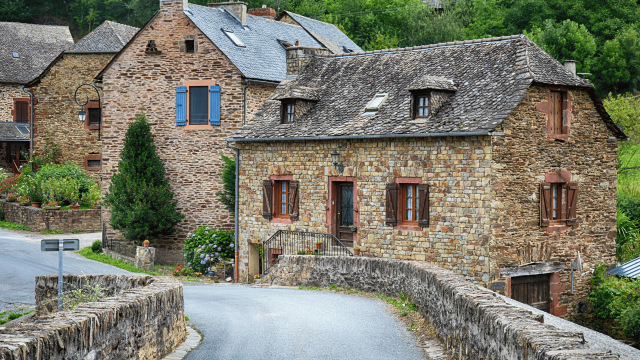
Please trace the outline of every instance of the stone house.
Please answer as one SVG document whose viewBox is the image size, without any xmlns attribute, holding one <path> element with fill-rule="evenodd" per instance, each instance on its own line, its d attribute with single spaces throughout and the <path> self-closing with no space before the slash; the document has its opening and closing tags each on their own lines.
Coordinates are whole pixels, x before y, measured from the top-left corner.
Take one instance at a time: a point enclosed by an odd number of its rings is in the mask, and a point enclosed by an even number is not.
<svg viewBox="0 0 640 360">
<path fill-rule="evenodd" d="M 99 87 L 84 86 L 78 90 L 77 99 L 81 104 L 87 102 L 83 109 L 86 113 L 85 121 L 80 123 L 78 115 L 80 108 L 75 99 L 76 89 L 82 84 L 91 84 L 95 77 L 137 32 L 138 28 L 109 21 L 105 21 L 90 33 L 68 48 L 55 59 L 42 74 L 26 84 L 38 99 L 38 105 L 34 107 L 35 115 L 33 142 L 35 155 L 43 155 L 46 151 L 46 147 L 56 143 L 59 147 L 58 162 L 63 163 L 70 162 L 78 165 L 86 170 L 88 174 L 95 178 L 99 178 L 101 166 L 101 142 L 100 138 L 101 110 L 98 94 L 102 97 L 102 91 Z"/>
<path fill-rule="evenodd" d="M 103 192 L 108 190 L 112 173 L 116 172 L 125 132 L 137 113 L 144 112 L 152 127 L 158 152 L 164 162 L 168 178 L 178 204 L 177 209 L 186 216 L 173 234 L 157 241 L 156 263 L 182 263 L 182 245 L 187 233 L 202 225 L 232 229 L 235 220 L 218 201 L 216 193 L 222 189 L 220 173 L 223 164 L 221 154 L 233 157 L 234 151 L 225 146 L 225 139 L 239 129 L 262 105 L 286 75 L 285 47 L 297 44 L 312 47 L 326 47 L 320 40 L 330 42 L 336 49 L 362 50 L 334 26 L 311 20 L 316 26 L 311 30 L 302 25 L 275 21 L 275 10 L 267 8 L 247 10 L 247 4 L 240 2 L 214 3 L 207 7 L 191 4 L 184 0 L 161 0 L 159 10 L 97 77 L 104 87 L 102 140 L 103 144 L 102 163 Z M 132 243 L 121 241 L 118 233 L 107 227 L 107 235 L 116 252 L 129 253 Z M 105 208 L 102 219 L 108 226 L 110 215 Z M 327 53 L 335 52 L 324 48 Z"/>
<path fill-rule="evenodd" d="M 21 155 L 30 151 L 30 125 L 32 109 L 37 102 L 37 97 L 32 99 L 32 90 L 25 92 L 25 86 L 43 73 L 58 56 L 66 49 L 73 45 L 73 40 L 68 27 L 17 23 L 11 22 L 0 22 L 0 79 L 0 166 L 6 170 L 15 173 L 20 166 L 26 162 L 26 157 Z"/>
<path fill-rule="evenodd" d="M 350 54 L 314 54 L 302 47 L 288 47 L 289 74 L 248 124 L 228 138 L 239 150 L 239 182 L 238 207 L 241 279 L 259 273 L 258 247 L 280 230 L 333 234 L 348 247 L 359 247 L 363 256 L 426 261 L 467 276 L 475 282 L 561 317 L 574 313 L 578 300 L 588 295 L 590 274 L 576 275 L 572 294 L 569 263 L 580 253 L 585 270 L 600 262 L 615 264 L 617 141 L 626 137 L 607 114 L 591 83 L 575 75 L 575 65 L 565 68 L 524 36 L 514 36 Z"/>
</svg>

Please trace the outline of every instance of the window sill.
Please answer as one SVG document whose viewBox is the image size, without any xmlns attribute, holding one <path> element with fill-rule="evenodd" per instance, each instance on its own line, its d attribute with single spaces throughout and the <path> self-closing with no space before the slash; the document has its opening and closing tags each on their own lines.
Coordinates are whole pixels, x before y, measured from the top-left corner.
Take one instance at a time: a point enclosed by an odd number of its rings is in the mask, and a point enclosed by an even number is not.
<svg viewBox="0 0 640 360">
<path fill-rule="evenodd" d="M 395 230 L 416 231 L 421 231 L 425 230 L 417 225 L 397 225 L 392 228 Z"/>
<path fill-rule="evenodd" d="M 100 128 L 100 126 L 88 126 L 86 127 L 85 128 L 85 129 L 92 130 L 99 130 Z"/>
<path fill-rule="evenodd" d="M 564 141 L 568 141 L 569 137 L 569 134 L 548 134 L 548 136 L 550 139 Z"/>
<path fill-rule="evenodd" d="M 563 225 L 549 225 L 546 230 L 546 233 L 549 235 L 556 233 L 563 232 L 571 228 L 572 227 L 565 224 L 561 224 Z"/>
<path fill-rule="evenodd" d="M 188 124 L 183 127 L 185 131 L 186 130 L 212 130 L 214 129 L 213 125 L 190 125 Z"/>
<path fill-rule="evenodd" d="M 293 222 L 291 219 L 287 218 L 279 218 L 273 217 L 270 222 L 272 223 L 283 224 L 293 224 Z"/>
</svg>

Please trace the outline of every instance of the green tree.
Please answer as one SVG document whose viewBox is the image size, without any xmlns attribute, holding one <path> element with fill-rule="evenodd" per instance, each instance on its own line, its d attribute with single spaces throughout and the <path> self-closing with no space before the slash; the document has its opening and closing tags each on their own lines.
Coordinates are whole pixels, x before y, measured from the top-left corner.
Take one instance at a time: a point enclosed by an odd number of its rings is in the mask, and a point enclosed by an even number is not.
<svg viewBox="0 0 640 360">
<path fill-rule="evenodd" d="M 640 97 L 636 97 L 631 93 L 623 95 L 619 94 L 614 96 L 611 92 L 608 97 L 603 100 L 603 105 L 612 119 L 625 133 L 630 139 L 630 145 L 640 144 Z M 627 144 L 627 142 L 621 142 L 621 144 Z"/>
<path fill-rule="evenodd" d="M 596 43 L 595 39 L 584 26 L 569 20 L 557 23 L 550 19 L 544 22 L 543 28 L 536 27 L 529 33 L 525 32 L 526 35 L 546 52 L 557 60 L 562 63 L 566 60 L 576 60 L 578 72 L 589 72 L 596 52 Z"/>
<path fill-rule="evenodd" d="M 105 204 L 111 208 L 111 217 L 110 224 L 114 229 L 121 230 L 125 238 L 139 242 L 147 239 L 153 240 L 165 234 L 170 234 L 174 232 L 174 226 L 185 217 L 177 211 L 173 193 L 168 182 L 165 178 L 165 167 L 157 154 L 150 126 L 143 114 L 138 114 L 127 130 L 118 170 L 112 177 L 108 192 L 105 198 Z"/>
<path fill-rule="evenodd" d="M 0 21 L 24 22 L 28 22 L 32 19 L 29 13 L 24 0 L 3 0 L 0 4 Z"/>
<path fill-rule="evenodd" d="M 218 200 L 222 203 L 229 212 L 235 213 L 235 204 L 236 196 L 235 192 L 236 178 L 236 167 L 235 160 L 221 154 L 221 157 L 224 163 L 223 169 L 220 175 L 222 180 L 223 186 L 223 190 L 216 193 L 219 197 Z"/>
<path fill-rule="evenodd" d="M 616 35 L 614 39 L 606 41 L 603 48 L 602 54 L 598 60 L 599 79 L 601 83 L 604 83 L 604 90 L 619 92 L 632 91 L 637 90 L 640 86 L 640 37 L 637 31 L 633 27 L 628 27 Z"/>
</svg>

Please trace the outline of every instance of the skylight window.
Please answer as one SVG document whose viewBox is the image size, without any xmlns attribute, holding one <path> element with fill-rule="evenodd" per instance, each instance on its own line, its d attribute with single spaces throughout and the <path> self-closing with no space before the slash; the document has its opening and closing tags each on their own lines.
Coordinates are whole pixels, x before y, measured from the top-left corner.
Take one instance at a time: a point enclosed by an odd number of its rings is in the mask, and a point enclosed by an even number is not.
<svg viewBox="0 0 640 360">
<path fill-rule="evenodd" d="M 241 47 L 246 47 L 244 43 L 230 30 L 226 30 L 222 29 L 222 30 L 236 46 Z"/>
<path fill-rule="evenodd" d="M 17 52 L 12 52 L 12 56 L 15 58 L 19 58 L 19 53 Z"/>
<path fill-rule="evenodd" d="M 28 135 L 30 132 L 28 127 L 26 126 L 15 126 L 18 131 L 19 131 L 21 135 Z"/>
<path fill-rule="evenodd" d="M 376 94 L 366 107 L 366 112 L 375 112 L 379 110 L 379 109 L 387 98 L 389 94 Z"/>
</svg>

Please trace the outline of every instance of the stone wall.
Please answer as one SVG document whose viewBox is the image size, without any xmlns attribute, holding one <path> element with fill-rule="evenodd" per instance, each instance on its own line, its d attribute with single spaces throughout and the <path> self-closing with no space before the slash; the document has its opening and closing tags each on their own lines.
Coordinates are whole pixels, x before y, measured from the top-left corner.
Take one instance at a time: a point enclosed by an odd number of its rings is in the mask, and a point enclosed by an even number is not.
<svg viewBox="0 0 640 360">
<path fill-rule="evenodd" d="M 48 138 L 50 142 L 59 145 L 59 163 L 71 162 L 85 169 L 85 156 L 101 154 L 101 143 L 98 137 L 98 129 L 91 130 L 83 123 L 79 122 L 78 115 L 80 108 L 75 102 L 74 95 L 76 88 L 83 83 L 91 83 L 95 77 L 113 57 L 115 53 L 98 53 L 82 54 L 66 53 L 55 62 L 42 78 L 38 85 L 34 89 L 39 102 L 35 108 L 34 139 L 34 150 L 36 155 L 42 155 Z M 84 102 L 87 96 L 89 100 L 97 100 L 96 92 L 87 85 L 78 91 L 78 100 Z M 88 175 L 99 180 L 100 170 L 87 170 Z M 99 106 L 96 101 L 95 107 Z"/>
<path fill-rule="evenodd" d="M 158 153 L 165 165 L 166 174 L 177 201 L 177 209 L 187 217 L 177 225 L 175 234 L 167 236 L 154 244 L 157 248 L 156 263 L 180 263 L 184 260 L 181 251 L 186 234 L 203 225 L 230 230 L 234 228 L 234 217 L 218 202 L 216 193 L 222 189 L 220 174 L 223 164 L 219 154 L 234 157 L 234 152 L 225 146 L 225 140 L 242 126 L 244 113 L 243 104 L 243 89 L 246 84 L 242 79 L 242 75 L 228 59 L 188 18 L 182 11 L 182 0 L 162 1 L 160 11 L 119 55 L 104 75 L 103 134 L 103 192 L 108 189 L 112 175 L 116 171 L 125 133 L 129 124 L 142 109 L 151 125 Z M 194 85 L 198 82 L 202 85 L 219 85 L 221 89 L 221 126 L 176 126 L 176 87 Z M 271 93 L 274 87 L 269 85 L 251 84 L 248 90 L 248 117 L 254 114 Z M 197 48 L 195 53 L 180 52 L 179 42 L 187 37 L 195 37 Z M 149 40 L 154 40 L 160 53 L 148 54 L 144 51 Z M 119 233 L 107 226 L 107 236 L 111 239 L 123 239 Z M 105 209 L 104 219 L 107 224 L 111 215 Z"/>
<path fill-rule="evenodd" d="M 39 232 L 45 230 L 59 230 L 70 234 L 73 230 L 92 232 L 100 231 L 101 227 L 100 209 L 72 210 L 46 210 L 29 206 L 22 206 L 16 202 L 8 202 L 3 199 L 0 203 L 4 211 L 5 219 L 7 221 L 24 225 L 28 227 L 33 231 Z"/>
<path fill-rule="evenodd" d="M 531 360 L 618 359 L 618 355 L 601 353 L 589 348 L 585 341 L 582 333 L 565 331 L 542 323 L 530 312 L 507 303 L 490 290 L 477 286 L 448 270 L 442 269 L 425 262 L 405 261 L 358 257 L 282 256 L 279 264 L 260 282 L 275 285 L 297 286 L 301 284 L 312 286 L 326 286 L 333 284 L 342 287 L 352 287 L 368 292 L 378 292 L 395 297 L 401 292 L 405 293 L 435 329 L 447 348 L 459 359 L 527 359 Z"/>
<path fill-rule="evenodd" d="M 92 276 L 90 282 L 102 283 L 108 286 L 126 288 L 118 296 L 105 298 L 98 302 L 86 303 L 79 306 L 74 310 L 39 316 L 37 322 L 25 323 L 9 329 L 0 328 L 0 360 L 27 360 L 46 359 L 51 360 L 74 359 L 159 359 L 166 355 L 186 338 L 184 314 L 184 302 L 182 286 L 177 280 L 165 277 L 117 277 L 112 275 Z M 57 276 L 37 277 L 37 289 L 42 297 L 57 289 Z M 67 275 L 64 280 L 71 283 L 80 284 L 82 276 L 76 275 Z"/>
<path fill-rule="evenodd" d="M 428 261 L 468 276 L 477 282 L 487 284 L 489 271 L 488 249 L 490 194 L 490 137 L 457 137 L 360 140 L 238 143 L 241 153 L 239 180 L 240 278 L 246 279 L 257 260 L 255 256 L 249 261 L 250 245 L 266 240 L 279 229 L 328 233 L 333 233 L 330 223 L 332 205 L 328 195 L 332 181 L 353 181 L 356 195 L 354 202 L 356 231 L 353 242 L 362 249 L 361 254 L 367 256 L 399 259 Z M 385 225 L 386 184 L 402 177 L 419 179 L 430 186 L 430 227 L 413 229 Z M 262 217 L 263 180 L 290 174 L 292 180 L 299 180 L 299 220 L 282 224 L 276 219 L 268 220 Z M 335 149 L 341 154 L 344 167 L 342 175 L 332 164 L 331 154 Z"/>
<path fill-rule="evenodd" d="M 0 122 L 14 122 L 14 117 L 12 113 L 14 110 L 14 98 L 24 98 L 28 99 L 30 97 L 21 90 L 22 85 L 18 84 L 14 84 L 0 83 Z"/>
<path fill-rule="evenodd" d="M 491 222 L 491 288 L 508 295 L 509 282 L 501 276 L 501 269 L 515 267 L 532 262 L 565 262 L 565 270 L 560 272 L 552 308 L 556 307 L 555 315 L 562 316 L 567 311 L 567 316 L 574 315 L 578 300 L 588 297 L 590 274 L 576 277 L 575 294 L 570 294 L 570 260 L 576 260 L 578 250 L 583 261 L 584 272 L 594 267 L 599 261 L 611 266 L 615 264 L 617 161 L 617 143 L 597 112 L 588 93 L 583 90 L 569 90 L 572 99 L 570 133 L 568 141 L 556 141 L 547 136 L 547 116 L 535 108 L 539 104 L 548 100 L 548 88 L 534 85 L 502 126 L 503 134 L 495 134 L 492 139 L 491 195 L 492 199 Z M 545 174 L 567 170 L 571 175 L 571 181 L 578 183 L 577 225 L 562 228 L 540 227 L 540 183 L 545 181 Z"/>
</svg>

